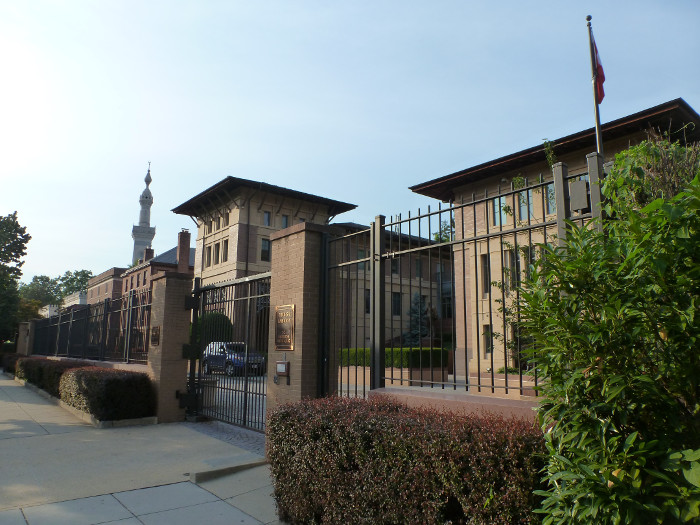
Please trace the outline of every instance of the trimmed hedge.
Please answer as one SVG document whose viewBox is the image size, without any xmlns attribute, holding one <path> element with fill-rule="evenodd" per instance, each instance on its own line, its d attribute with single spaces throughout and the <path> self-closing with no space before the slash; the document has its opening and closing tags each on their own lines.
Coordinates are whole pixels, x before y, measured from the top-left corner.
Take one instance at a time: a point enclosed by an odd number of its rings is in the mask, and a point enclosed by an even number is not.
<svg viewBox="0 0 700 525">
<path fill-rule="evenodd" d="M 399 368 L 428 368 L 432 362 L 434 367 L 447 367 L 449 354 L 448 349 L 438 348 L 394 347 L 396 348 L 385 348 L 385 366 Z M 340 351 L 340 366 L 370 366 L 371 358 L 371 348 L 342 348 Z"/>
<path fill-rule="evenodd" d="M 52 360 L 44 358 L 30 357 L 21 357 L 16 361 L 15 370 L 15 376 L 28 382 L 45 391 L 56 398 L 60 397 L 59 392 L 59 386 L 61 377 L 63 373 L 70 369 L 85 366 L 87 363 L 80 361 L 66 361 Z"/>
<path fill-rule="evenodd" d="M 6 373 L 14 374 L 17 360 L 23 357 L 19 354 L 13 353 L 3 353 L 0 357 L 0 364 Z"/>
<path fill-rule="evenodd" d="M 14 354 L 2 355 L 2 365 L 5 370 L 58 398 L 73 407 L 90 414 L 100 421 L 113 421 L 154 416 L 156 412 L 156 393 L 153 385 L 147 374 L 130 371 L 97 367 L 86 361 L 65 361 L 34 357 L 27 357 Z"/>
<path fill-rule="evenodd" d="M 494 415 L 464 416 L 413 408 L 380 399 L 363 400 L 342 398 L 326 398 L 282 406 L 272 413 L 267 423 L 267 450 L 280 517 L 294 523 L 424 523 L 523 524 L 540 523 L 533 511 L 540 504 L 532 492 L 538 488 L 545 450 L 542 432 L 531 423 L 518 419 L 506 419 Z"/>
<path fill-rule="evenodd" d="M 103 421 L 112 421 L 126 419 L 131 419 L 154 416 L 156 409 L 156 397 L 152 382 L 146 374 L 136 372 L 90 366 L 66 371 L 60 379 L 60 398 L 67 404 L 92 415 L 97 419 Z"/>
</svg>

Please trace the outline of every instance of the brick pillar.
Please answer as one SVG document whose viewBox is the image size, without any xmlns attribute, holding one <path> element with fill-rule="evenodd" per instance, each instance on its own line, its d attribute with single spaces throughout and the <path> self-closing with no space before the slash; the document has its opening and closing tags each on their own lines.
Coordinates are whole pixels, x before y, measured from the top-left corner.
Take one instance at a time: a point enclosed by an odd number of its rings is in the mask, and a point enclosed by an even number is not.
<svg viewBox="0 0 700 525">
<path fill-rule="evenodd" d="M 318 362 L 321 349 L 319 338 L 322 317 L 320 312 L 321 292 L 323 234 L 330 231 L 329 227 L 308 223 L 300 223 L 271 235 L 271 265 L 270 322 L 267 397 L 267 410 L 271 410 L 283 403 L 298 401 L 305 398 L 314 398 L 319 396 L 318 380 L 320 373 Z M 295 305 L 294 350 L 278 351 L 275 346 L 275 307 Z M 289 385 L 286 377 L 276 377 L 276 362 L 285 360 L 289 362 Z"/>
<path fill-rule="evenodd" d="M 185 300 L 192 292 L 192 280 L 190 276 L 174 273 L 168 273 L 152 278 L 151 330 L 151 344 L 149 345 L 148 370 L 156 386 L 157 392 L 157 417 L 159 423 L 182 421 L 185 419 L 185 410 L 179 407 L 179 401 L 176 397 L 176 391 L 185 392 L 187 387 L 187 371 L 188 361 L 183 358 L 183 345 L 188 343 L 191 318 L 191 311 L 185 308 Z M 153 337 L 154 331 L 159 334 L 156 342 Z"/>
</svg>

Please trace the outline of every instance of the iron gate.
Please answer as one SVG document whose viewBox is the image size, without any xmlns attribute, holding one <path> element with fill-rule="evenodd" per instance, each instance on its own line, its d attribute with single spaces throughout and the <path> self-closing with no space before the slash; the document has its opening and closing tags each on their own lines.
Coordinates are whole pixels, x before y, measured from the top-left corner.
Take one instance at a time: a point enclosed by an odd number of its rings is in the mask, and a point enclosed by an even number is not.
<svg viewBox="0 0 700 525">
<path fill-rule="evenodd" d="M 270 300 L 270 273 L 258 275 L 200 288 L 195 285 L 194 296 L 196 300 L 193 339 L 196 343 L 196 358 L 190 361 L 190 377 L 188 391 L 196 395 L 196 408 L 192 409 L 197 415 L 226 422 L 264 432 L 265 424 L 269 316 Z"/>
</svg>

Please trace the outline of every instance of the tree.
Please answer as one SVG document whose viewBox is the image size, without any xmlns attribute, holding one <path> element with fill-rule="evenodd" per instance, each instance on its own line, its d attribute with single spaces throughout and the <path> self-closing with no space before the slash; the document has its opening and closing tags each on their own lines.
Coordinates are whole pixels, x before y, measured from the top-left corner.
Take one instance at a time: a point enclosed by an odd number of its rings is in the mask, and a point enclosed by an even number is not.
<svg viewBox="0 0 700 525">
<path fill-rule="evenodd" d="M 84 270 L 78 270 L 74 272 L 68 271 L 64 273 L 64 275 L 58 278 L 60 285 L 60 292 L 61 298 L 64 298 L 72 293 L 86 290 L 89 279 L 93 276 L 91 271 L 82 269 Z"/>
<path fill-rule="evenodd" d="M 58 278 L 51 278 L 45 275 L 38 275 L 33 277 L 30 283 L 27 284 L 21 283 L 19 289 L 20 296 L 26 300 L 35 300 L 40 302 L 42 306 L 49 305 L 59 305 L 62 300 L 61 285 Z"/>
<path fill-rule="evenodd" d="M 20 297 L 17 311 L 16 322 L 25 322 L 34 319 L 40 318 L 39 310 L 42 306 L 40 301 L 35 300 L 27 299 Z"/>
<path fill-rule="evenodd" d="M 416 292 L 412 298 L 411 305 L 409 311 L 409 330 L 404 335 L 404 343 L 409 346 L 418 346 L 423 338 L 429 335 L 430 318 L 428 308 L 426 302 L 425 297 Z"/>
<path fill-rule="evenodd" d="M 549 454 L 542 505 L 543 523 L 696 523 L 700 515 L 700 362 L 697 355 L 700 338 L 700 163 L 665 168 L 666 178 L 654 178 L 654 159 L 691 159 L 698 147 L 658 141 L 645 143 L 617 156 L 611 175 L 603 183 L 607 219 L 602 230 L 572 225 L 564 248 L 541 247 L 545 252 L 521 291 L 520 316 L 534 342 L 533 361 L 540 375 L 543 400 L 537 410 Z"/>
<path fill-rule="evenodd" d="M 450 242 L 454 237 L 454 220 L 451 219 L 450 221 L 444 220 L 440 223 L 440 227 L 438 232 L 434 233 L 433 236 L 434 240 L 439 243 Z"/>
<path fill-rule="evenodd" d="M 21 226 L 17 219 L 17 213 L 15 212 L 4 217 L 0 217 L 0 342 L 14 336 L 16 324 L 16 313 L 19 302 L 18 285 L 18 280 L 21 275 L 22 258 L 26 253 L 26 246 L 31 237 L 26 231 L 26 227 Z"/>
</svg>

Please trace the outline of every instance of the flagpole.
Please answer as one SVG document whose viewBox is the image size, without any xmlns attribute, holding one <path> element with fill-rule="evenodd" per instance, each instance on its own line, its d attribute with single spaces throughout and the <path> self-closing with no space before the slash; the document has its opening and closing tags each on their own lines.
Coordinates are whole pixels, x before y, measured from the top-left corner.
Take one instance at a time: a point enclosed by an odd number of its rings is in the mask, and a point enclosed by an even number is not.
<svg viewBox="0 0 700 525">
<path fill-rule="evenodd" d="M 599 104 L 597 92 L 597 68 L 591 22 L 592 16 L 588 15 L 586 18 L 589 36 L 589 43 L 591 59 L 592 79 L 592 84 L 594 99 L 595 116 L 596 124 L 595 128 L 596 134 L 596 140 L 597 152 L 603 157 L 603 148 L 599 109 Z"/>
</svg>

